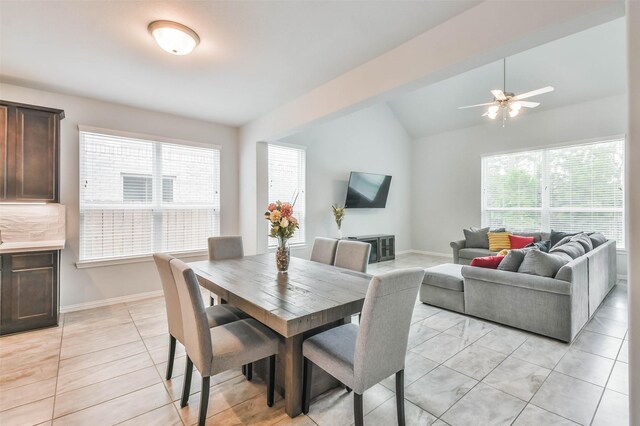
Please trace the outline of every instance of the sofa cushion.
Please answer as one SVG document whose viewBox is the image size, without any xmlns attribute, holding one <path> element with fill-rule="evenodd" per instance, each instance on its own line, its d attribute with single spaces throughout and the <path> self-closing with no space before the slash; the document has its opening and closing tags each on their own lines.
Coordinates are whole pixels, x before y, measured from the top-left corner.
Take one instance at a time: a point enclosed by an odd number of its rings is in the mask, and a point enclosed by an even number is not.
<svg viewBox="0 0 640 426">
<path fill-rule="evenodd" d="M 425 269 L 425 275 L 423 279 L 423 284 L 438 287 L 449 290 L 462 292 L 464 291 L 463 284 L 463 279 L 461 271 L 463 265 L 451 264 L 445 264 Z"/>
<path fill-rule="evenodd" d="M 599 246 L 603 244 L 607 241 L 607 238 L 601 233 L 597 232 L 590 235 L 589 236 L 593 246 L 593 248 L 597 248 Z"/>
<path fill-rule="evenodd" d="M 497 254 L 487 249 L 479 248 L 465 248 L 459 250 L 459 257 L 467 259 L 472 259 L 478 257 L 482 257 L 489 256 Z"/>
<path fill-rule="evenodd" d="M 590 238 L 587 234 L 583 233 L 571 237 L 571 241 L 580 243 L 583 247 L 585 251 L 585 253 L 590 251 L 594 249 L 593 244 Z"/>
<path fill-rule="evenodd" d="M 510 245 L 510 249 L 520 249 L 526 247 L 535 242 L 535 237 L 531 236 L 509 235 Z"/>
<path fill-rule="evenodd" d="M 570 233 L 558 231 L 551 230 L 550 237 L 551 245 L 552 249 L 559 241 L 568 236 L 570 237 L 578 234 L 579 232 L 574 233 Z"/>
<path fill-rule="evenodd" d="M 552 248 L 549 252 L 550 254 L 557 253 L 564 253 L 568 255 L 573 259 L 583 256 L 586 252 L 584 248 L 581 243 L 574 241 L 570 241 L 563 244 L 559 244 Z"/>
<path fill-rule="evenodd" d="M 496 269 L 501 262 L 505 256 L 501 255 L 496 255 L 498 256 L 494 256 L 480 257 L 474 258 L 470 264 L 470 266 L 483 267 L 483 268 Z"/>
<path fill-rule="evenodd" d="M 528 250 L 518 270 L 519 273 L 531 274 L 550 278 L 555 276 L 562 266 L 563 266 L 573 259 L 565 253 L 559 253 L 555 254 L 542 252 L 538 250 Z"/>
<path fill-rule="evenodd" d="M 503 249 L 511 249 L 510 241 L 510 237 L 511 233 L 507 232 L 488 232 L 489 246 L 489 250 L 494 252 L 498 252 Z"/>
<path fill-rule="evenodd" d="M 490 229 L 489 227 L 483 228 L 479 228 L 471 227 L 463 230 L 465 237 L 466 242 L 465 247 L 470 248 L 480 248 L 489 249 L 489 242 L 487 234 Z"/>
<path fill-rule="evenodd" d="M 517 272 L 526 254 L 530 249 L 517 249 L 515 250 L 510 250 L 499 265 L 497 269 L 500 270 L 513 272 Z"/>
</svg>

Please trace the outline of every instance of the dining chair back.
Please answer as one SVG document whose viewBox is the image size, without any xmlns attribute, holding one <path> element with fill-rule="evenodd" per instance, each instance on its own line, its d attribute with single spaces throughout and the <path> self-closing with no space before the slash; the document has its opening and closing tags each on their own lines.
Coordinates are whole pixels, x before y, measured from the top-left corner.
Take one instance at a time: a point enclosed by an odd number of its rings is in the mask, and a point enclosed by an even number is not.
<svg viewBox="0 0 640 426">
<path fill-rule="evenodd" d="M 164 297 L 167 316 L 168 328 L 170 335 L 174 338 L 183 343 L 183 329 L 181 309 L 179 300 L 178 293 L 171 269 L 170 262 L 174 258 L 166 254 L 160 253 L 155 253 L 153 257 L 160 276 Z"/>
<path fill-rule="evenodd" d="M 316 237 L 314 242 L 310 259 L 312 261 L 323 263 L 329 265 L 333 265 L 334 263 L 338 241 L 337 239 L 320 237 Z"/>
<path fill-rule="evenodd" d="M 339 240 L 337 245 L 334 264 L 335 266 L 361 272 L 366 273 L 371 249 L 371 245 L 368 243 L 357 241 L 343 240 Z"/>
<path fill-rule="evenodd" d="M 244 257 L 242 236 L 217 236 L 217 237 L 208 237 L 208 248 L 209 260 L 220 260 L 227 259 Z"/>
</svg>

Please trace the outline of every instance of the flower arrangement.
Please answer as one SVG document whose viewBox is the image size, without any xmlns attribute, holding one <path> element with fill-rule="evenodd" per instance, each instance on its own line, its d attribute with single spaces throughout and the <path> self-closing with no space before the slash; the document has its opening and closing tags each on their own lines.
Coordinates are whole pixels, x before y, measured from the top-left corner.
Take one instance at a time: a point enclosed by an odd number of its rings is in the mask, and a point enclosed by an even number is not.
<svg viewBox="0 0 640 426">
<path fill-rule="evenodd" d="M 341 228 L 342 221 L 345 215 L 345 207 L 338 207 L 338 205 L 333 203 L 332 208 L 334 216 L 338 229 L 339 231 Z"/>
<path fill-rule="evenodd" d="M 293 215 L 293 206 L 289 203 L 278 201 L 277 202 L 268 204 L 267 210 L 264 215 L 265 219 L 269 220 L 271 224 L 270 237 L 278 239 L 279 243 L 289 239 L 294 235 L 295 230 L 299 228 L 298 220 Z"/>
</svg>

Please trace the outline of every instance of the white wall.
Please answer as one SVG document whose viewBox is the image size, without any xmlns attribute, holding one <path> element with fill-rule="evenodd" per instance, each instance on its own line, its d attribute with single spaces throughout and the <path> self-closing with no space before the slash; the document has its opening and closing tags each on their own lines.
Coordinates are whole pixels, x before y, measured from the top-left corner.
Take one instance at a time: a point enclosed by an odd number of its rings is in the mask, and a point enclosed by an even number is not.
<svg viewBox="0 0 640 426">
<path fill-rule="evenodd" d="M 306 178 L 307 228 L 306 233 L 307 249 L 293 252 L 297 256 L 309 256 L 314 236 L 336 237 L 337 231 L 331 208 L 332 203 L 344 204 L 350 171 L 357 171 L 393 175 L 386 209 L 348 209 L 342 225 L 343 236 L 386 233 L 396 235 L 396 250 L 401 251 L 411 249 L 410 208 L 410 157 L 411 141 L 406 131 L 386 104 L 379 104 L 327 123 L 316 126 L 281 141 L 307 147 L 306 159 L 307 174 Z"/>
<path fill-rule="evenodd" d="M 238 170 L 237 129 L 231 127 L 83 98 L 30 89 L 0 83 L 0 99 L 63 109 L 66 117 L 61 123 L 60 201 L 67 206 L 67 247 L 62 251 L 61 266 L 61 306 L 63 307 L 153 291 L 161 289 L 154 263 L 149 262 L 81 269 L 75 267 L 79 251 L 79 198 L 78 125 L 84 125 L 204 143 L 221 145 L 221 228 L 223 234 L 234 234 L 238 232 Z"/>
<path fill-rule="evenodd" d="M 627 127 L 627 111 L 626 96 L 621 95 L 536 113 L 528 111 L 516 119 L 508 122 L 504 128 L 496 121 L 427 137 L 413 141 L 412 162 L 412 199 L 413 249 L 450 254 L 449 242 L 463 238 L 462 228 L 481 224 L 481 156 L 492 153 L 540 147 L 562 143 L 625 134 Z M 626 256 L 618 256 L 618 273 L 626 275 Z"/>
</svg>

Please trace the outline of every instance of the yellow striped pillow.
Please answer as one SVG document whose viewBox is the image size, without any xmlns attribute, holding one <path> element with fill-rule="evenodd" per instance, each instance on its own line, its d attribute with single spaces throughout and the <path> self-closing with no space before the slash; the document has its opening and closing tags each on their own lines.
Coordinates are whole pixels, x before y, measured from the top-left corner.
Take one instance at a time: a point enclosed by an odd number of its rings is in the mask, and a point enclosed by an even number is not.
<svg viewBox="0 0 640 426">
<path fill-rule="evenodd" d="M 508 232 L 488 232 L 489 246 L 489 250 L 494 252 L 498 252 L 504 249 L 510 249 L 511 247 L 509 236 L 512 233 Z"/>
</svg>

